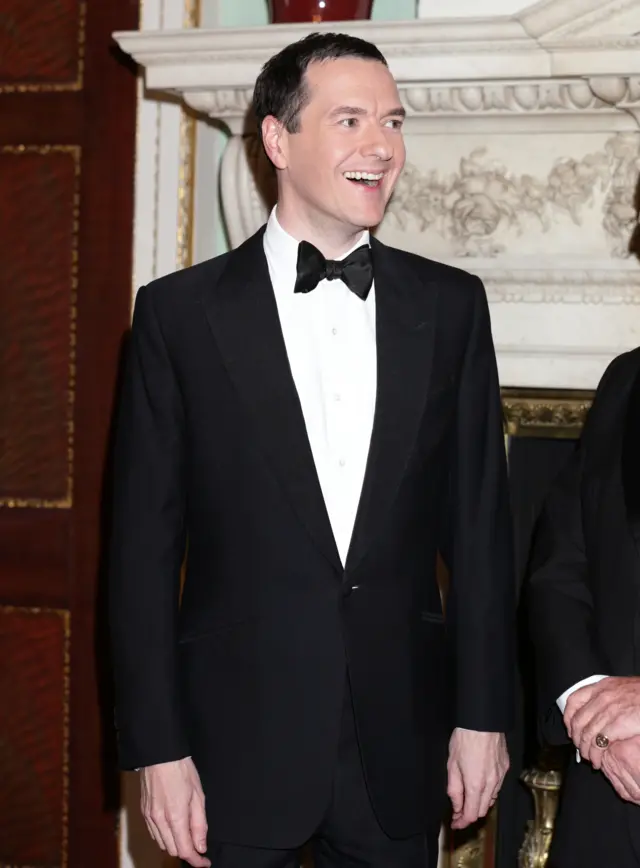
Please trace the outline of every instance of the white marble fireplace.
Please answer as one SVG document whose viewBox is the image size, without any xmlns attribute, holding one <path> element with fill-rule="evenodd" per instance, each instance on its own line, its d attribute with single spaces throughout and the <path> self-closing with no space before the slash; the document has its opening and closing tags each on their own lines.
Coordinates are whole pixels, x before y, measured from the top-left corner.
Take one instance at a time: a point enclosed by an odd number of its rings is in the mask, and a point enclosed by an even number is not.
<svg viewBox="0 0 640 868">
<path fill-rule="evenodd" d="M 378 234 L 382 241 L 460 266 L 480 275 L 488 290 L 502 385 L 518 387 L 592 389 L 611 357 L 640 343 L 640 263 L 627 251 L 636 220 L 636 187 L 640 170 L 640 34 L 640 0 L 546 0 L 508 14 L 474 17 L 465 14 L 465 0 L 450 0 L 455 17 L 423 17 L 413 21 L 343 23 L 339 28 L 375 42 L 387 57 L 406 108 L 407 167 Z M 231 246 L 236 246 L 262 224 L 268 211 L 259 191 L 261 149 L 245 118 L 256 76 L 265 59 L 309 30 L 306 24 L 240 29 L 185 29 L 115 34 L 118 43 L 142 65 L 147 88 L 176 96 L 192 109 L 227 127 L 231 134 L 220 163 L 221 200 Z M 521 0 L 501 0 L 504 10 L 523 4 Z M 432 2 L 421 0 L 421 14 L 427 15 Z"/>
</svg>

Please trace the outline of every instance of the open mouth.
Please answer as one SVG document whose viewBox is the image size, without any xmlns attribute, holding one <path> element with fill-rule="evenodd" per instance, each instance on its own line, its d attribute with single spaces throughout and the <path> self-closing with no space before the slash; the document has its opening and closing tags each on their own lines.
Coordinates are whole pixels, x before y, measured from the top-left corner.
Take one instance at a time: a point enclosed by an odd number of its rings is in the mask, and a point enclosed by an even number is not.
<svg viewBox="0 0 640 868">
<path fill-rule="evenodd" d="M 353 183 L 372 188 L 376 188 L 380 186 L 385 172 L 376 173 L 353 171 L 343 173 L 344 177 L 348 180 Z"/>
</svg>

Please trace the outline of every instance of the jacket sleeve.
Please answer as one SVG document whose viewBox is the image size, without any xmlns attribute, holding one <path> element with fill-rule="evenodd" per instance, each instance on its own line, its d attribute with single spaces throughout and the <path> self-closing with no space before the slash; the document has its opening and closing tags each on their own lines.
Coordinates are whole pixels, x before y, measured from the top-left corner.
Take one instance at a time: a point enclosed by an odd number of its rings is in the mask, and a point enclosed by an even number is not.
<svg viewBox="0 0 640 868">
<path fill-rule="evenodd" d="M 502 408 L 487 298 L 479 280 L 474 290 L 474 310 L 460 377 L 455 438 L 453 453 L 449 512 L 450 584 L 447 605 L 447 620 L 450 625 L 453 645 L 456 692 L 454 726 L 479 731 L 505 732 L 513 725 L 515 702 L 515 575 Z"/>
<path fill-rule="evenodd" d="M 588 563 L 584 540 L 581 492 L 585 459 L 590 429 L 589 421 L 598 413 L 603 391 L 616 365 L 615 359 L 603 376 L 580 441 L 571 458 L 560 473 L 548 495 L 539 519 L 531 556 L 530 573 L 527 592 L 530 630 L 535 650 L 540 721 L 543 738 L 552 743 L 565 743 L 568 738 L 556 700 L 570 687 L 591 676 L 608 673 L 608 667 L 594 641 L 593 621 L 594 605 L 588 575 Z"/>
<path fill-rule="evenodd" d="M 113 465 L 113 520 L 109 571 L 109 610 L 116 700 L 116 723 L 121 767 L 127 769 L 179 759 L 189 754 L 181 713 L 177 667 L 177 629 L 181 568 L 185 547 L 185 495 L 184 414 L 180 390 L 154 307 L 153 289 L 143 286 L 137 294 L 129 349 L 117 421 Z"/>
</svg>

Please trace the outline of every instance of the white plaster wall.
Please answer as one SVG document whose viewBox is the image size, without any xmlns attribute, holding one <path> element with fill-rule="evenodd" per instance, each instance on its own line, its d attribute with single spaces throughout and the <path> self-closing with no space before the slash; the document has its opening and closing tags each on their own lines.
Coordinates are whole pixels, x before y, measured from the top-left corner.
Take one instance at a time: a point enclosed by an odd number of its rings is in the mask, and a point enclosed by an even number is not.
<svg viewBox="0 0 640 868">
<path fill-rule="evenodd" d="M 226 237 L 223 226 L 219 192 L 219 163 L 228 137 L 222 126 L 204 121 L 199 121 L 197 125 L 194 184 L 193 263 L 202 261 L 225 252 L 228 248 Z M 201 0 L 200 17 L 200 26 L 207 29 L 225 25 L 225 5 L 231 5 L 228 0 Z"/>
<path fill-rule="evenodd" d="M 442 19 L 466 17 L 489 17 L 497 15 L 509 15 L 514 14 L 531 5 L 530 0 L 447 0 L 446 4 L 439 0 L 419 0 L 418 7 L 418 18 Z"/>
<path fill-rule="evenodd" d="M 158 276 L 174 270 L 176 261 L 179 175 L 179 155 L 181 108 L 178 101 L 146 94 L 143 82 L 140 77 L 139 86 L 135 189 L 134 268 L 133 278 L 134 290 Z M 182 26 L 184 15 L 183 0 L 145 0 L 141 4 L 141 29 L 157 30 L 178 28 Z"/>
</svg>

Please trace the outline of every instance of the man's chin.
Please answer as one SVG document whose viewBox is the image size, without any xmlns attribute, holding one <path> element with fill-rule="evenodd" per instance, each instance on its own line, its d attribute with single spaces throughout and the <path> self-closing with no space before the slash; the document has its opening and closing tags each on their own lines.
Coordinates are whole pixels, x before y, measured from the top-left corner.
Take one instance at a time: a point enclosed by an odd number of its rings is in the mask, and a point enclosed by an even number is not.
<svg viewBox="0 0 640 868">
<path fill-rule="evenodd" d="M 384 208 L 369 208 L 358 213 L 351 214 L 349 222 L 355 227 L 361 229 L 371 229 L 378 225 L 382 220 L 384 216 Z"/>
</svg>

